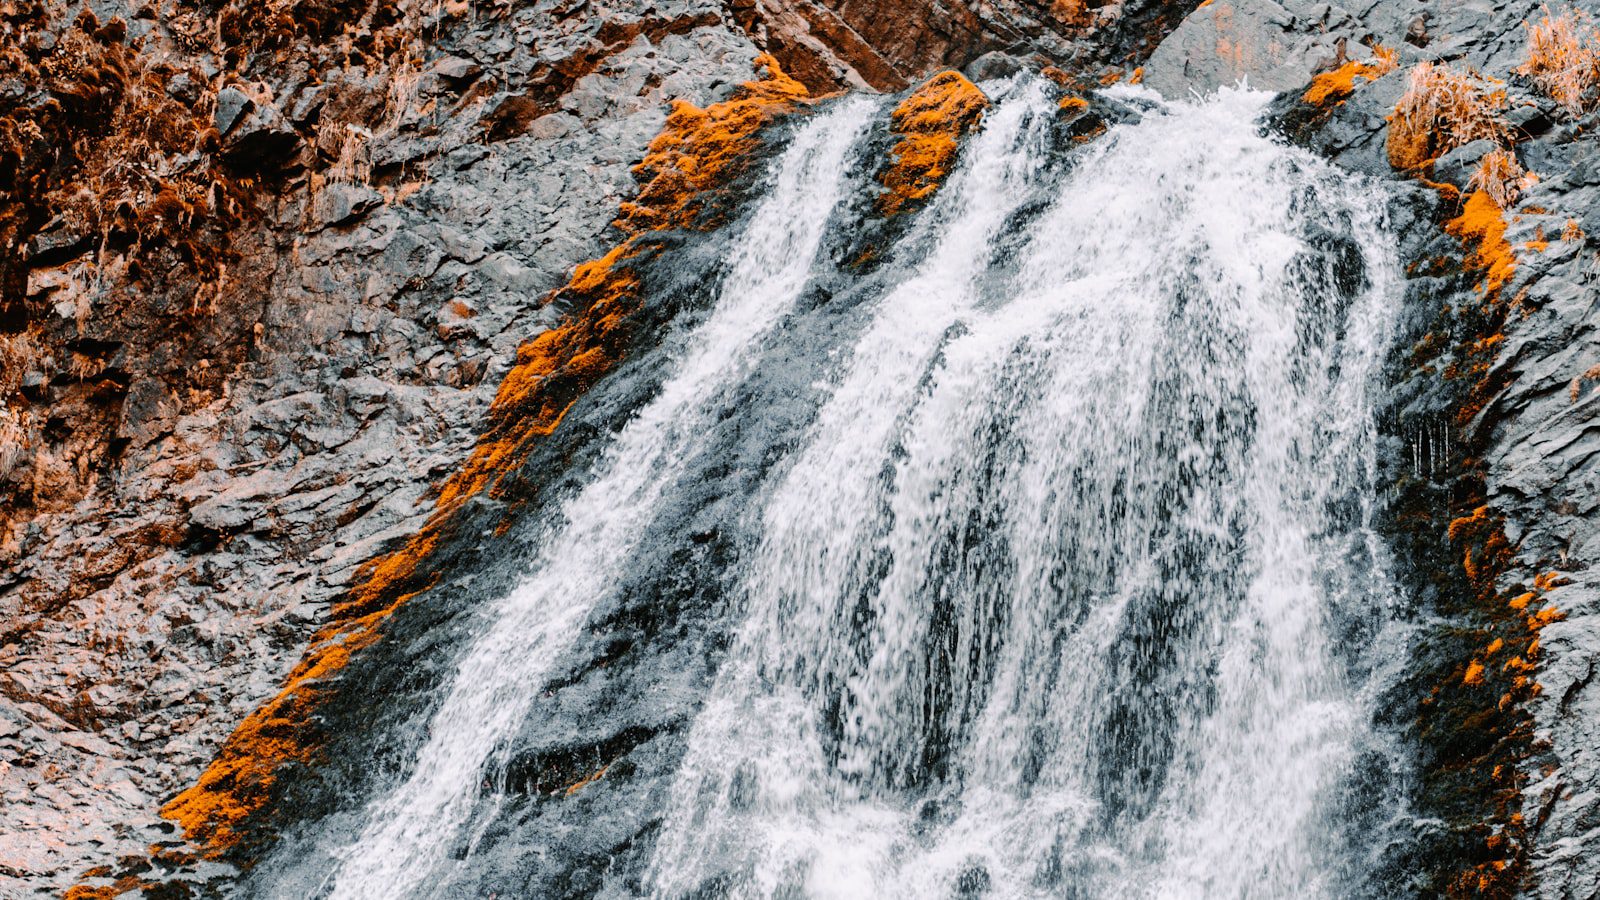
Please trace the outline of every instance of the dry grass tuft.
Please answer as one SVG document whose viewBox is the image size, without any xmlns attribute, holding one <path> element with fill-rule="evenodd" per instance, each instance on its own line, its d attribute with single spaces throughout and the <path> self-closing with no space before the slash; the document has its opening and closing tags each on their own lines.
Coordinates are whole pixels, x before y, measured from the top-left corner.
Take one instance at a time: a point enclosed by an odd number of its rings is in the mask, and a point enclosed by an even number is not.
<svg viewBox="0 0 1600 900">
<path fill-rule="evenodd" d="M 1507 104 L 1505 91 L 1498 82 L 1471 72 L 1461 74 L 1447 66 L 1424 62 L 1413 68 L 1407 88 L 1389 118 L 1390 126 L 1387 142 L 1388 159 L 1395 168 L 1405 170 L 1419 169 L 1451 150 L 1476 140 L 1487 139 L 1503 144 L 1506 134 L 1501 115 Z"/>
<path fill-rule="evenodd" d="M 1505 149 L 1497 149 L 1485 155 L 1467 184 L 1468 192 L 1482 190 L 1501 211 L 1511 208 L 1524 190 L 1536 183 L 1536 178 L 1522 167 L 1513 153 Z"/>
<path fill-rule="evenodd" d="M 1529 39 L 1527 60 L 1515 71 L 1530 78 L 1541 91 L 1557 103 L 1570 115 L 1576 117 L 1594 108 L 1600 100 L 1600 54 L 1595 47 L 1600 39 L 1586 12 L 1569 7 L 1554 16 L 1546 5 L 1538 23 L 1525 23 Z"/>
</svg>

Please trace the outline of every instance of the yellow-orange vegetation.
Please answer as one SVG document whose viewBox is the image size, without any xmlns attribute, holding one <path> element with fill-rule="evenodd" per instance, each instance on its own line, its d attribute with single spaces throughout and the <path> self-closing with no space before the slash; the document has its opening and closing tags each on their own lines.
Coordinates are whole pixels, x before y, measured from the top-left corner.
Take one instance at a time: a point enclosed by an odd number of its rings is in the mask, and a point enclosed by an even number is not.
<svg viewBox="0 0 1600 900">
<path fill-rule="evenodd" d="M 1373 48 L 1373 62 L 1351 60 L 1336 69 L 1317 75 L 1303 95 L 1304 102 L 1320 106 L 1332 101 L 1341 102 L 1355 91 L 1357 78 L 1372 81 L 1394 70 L 1398 64 L 1398 55 L 1396 51 L 1376 44 Z"/>
<path fill-rule="evenodd" d="M 1549 97 L 1560 105 L 1569 115 L 1578 116 L 1594 106 L 1597 99 L 1596 89 L 1600 84 L 1600 54 L 1595 47 L 1600 40 L 1586 13 L 1569 6 L 1554 16 L 1546 5 L 1538 23 L 1525 23 L 1529 39 L 1527 59 L 1515 72 L 1529 77 Z"/>
<path fill-rule="evenodd" d="M 1594 380 L 1600 380 L 1600 364 L 1591 367 L 1571 381 L 1569 388 L 1569 401 L 1575 403 L 1580 398 L 1585 381 Z"/>
<path fill-rule="evenodd" d="M 125 876 L 118 879 L 111 885 L 99 887 L 91 887 L 80 885 L 70 888 L 64 895 L 63 900 L 111 900 L 147 886 L 144 882 L 135 876 Z"/>
<path fill-rule="evenodd" d="M 1487 299 L 1496 299 L 1502 289 L 1511 279 L 1515 272 L 1516 259 L 1510 244 L 1505 238 L 1506 224 L 1502 209 L 1484 189 L 1478 189 L 1469 194 L 1458 216 L 1446 223 L 1446 231 L 1463 241 L 1469 249 L 1468 267 L 1483 272 L 1482 289 Z"/>
<path fill-rule="evenodd" d="M 702 110 L 683 100 L 675 101 L 663 131 L 652 143 L 645 158 L 634 170 L 644 185 L 634 201 L 623 203 L 617 226 L 630 235 L 650 230 L 685 227 L 693 222 L 702 211 L 709 191 L 723 184 L 731 169 L 755 148 L 759 130 L 778 115 L 792 110 L 795 103 L 808 97 L 805 86 L 783 72 L 774 58 L 764 55 L 756 61 L 767 77 L 744 84 L 733 98 Z"/>
<path fill-rule="evenodd" d="M 1496 206 L 1503 210 L 1510 209 L 1524 190 L 1535 184 L 1538 179 L 1523 168 L 1513 153 L 1505 148 L 1497 148 L 1483 156 L 1467 184 L 1468 191 L 1481 190 L 1487 193 Z"/>
<path fill-rule="evenodd" d="M 894 216 L 933 194 L 948 176 L 958 153 L 960 139 L 978 123 L 989 103 L 982 91 L 956 71 L 945 71 L 934 76 L 907 96 L 893 112 L 893 131 L 901 137 L 892 150 L 893 161 L 880 179 L 886 190 L 880 198 L 880 208 L 885 216 Z"/>
<path fill-rule="evenodd" d="M 623 205 L 617 225 L 628 238 L 602 257 L 577 267 L 567 286 L 557 293 L 574 309 L 565 321 L 522 345 L 491 406 L 486 427 L 468 461 L 440 487 L 434 514 L 401 549 L 364 564 L 349 595 L 333 609 L 333 622 L 315 636 L 310 650 L 287 678 L 281 691 L 240 724 L 196 783 L 169 802 L 161 812 L 180 823 L 201 852 L 215 856 L 239 843 L 246 823 L 268 803 L 279 768 L 289 762 L 315 762 L 317 748 L 310 724 L 328 676 L 346 666 L 352 654 L 380 639 L 382 622 L 410 599 L 431 587 L 437 576 L 420 565 L 436 549 L 464 499 L 493 487 L 521 464 L 538 441 L 552 433 L 585 390 L 616 365 L 631 335 L 629 318 L 639 281 L 627 266 L 651 231 L 700 225 L 710 194 L 734 174 L 757 144 L 759 129 L 806 97 L 805 87 L 783 73 L 769 56 L 757 60 L 766 76 L 743 85 L 730 100 L 703 109 L 678 101 L 636 172 L 644 183 L 634 201 Z"/>
<path fill-rule="evenodd" d="M 1463 868 L 1444 892 L 1450 897 L 1513 897 L 1526 865 L 1527 833 L 1520 811 L 1524 778 L 1520 768 L 1533 742 L 1531 719 L 1518 708 L 1543 690 L 1534 678 L 1540 653 L 1539 632 L 1549 624 L 1565 618 L 1565 614 L 1549 603 L 1533 608 L 1551 590 L 1570 582 L 1558 572 L 1545 572 L 1532 579 L 1532 590 L 1514 590 L 1509 597 L 1499 591 L 1499 583 L 1516 563 L 1516 552 L 1504 532 L 1504 518 L 1487 506 L 1480 506 L 1450 522 L 1449 539 L 1463 549 L 1463 567 L 1484 613 L 1481 632 L 1488 640 L 1466 665 L 1460 683 L 1480 700 L 1469 702 L 1457 727 L 1488 729 L 1493 736 L 1484 757 L 1460 763 L 1482 767 L 1499 826 L 1482 826 L 1486 860 Z"/>
<path fill-rule="evenodd" d="M 1507 103 L 1504 89 L 1498 83 L 1472 73 L 1459 73 L 1447 66 L 1424 62 L 1412 69 L 1407 87 L 1390 116 L 1386 148 L 1391 165 L 1402 170 L 1417 170 L 1446 152 L 1479 139 L 1502 141 L 1506 132 L 1499 116 Z"/>
</svg>

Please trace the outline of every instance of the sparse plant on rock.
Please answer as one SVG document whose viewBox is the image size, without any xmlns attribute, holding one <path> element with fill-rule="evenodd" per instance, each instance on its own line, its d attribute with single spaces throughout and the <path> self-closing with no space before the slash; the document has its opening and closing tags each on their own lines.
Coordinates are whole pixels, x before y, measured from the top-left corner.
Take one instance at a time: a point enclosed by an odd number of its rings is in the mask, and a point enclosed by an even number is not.
<svg viewBox="0 0 1600 900">
<path fill-rule="evenodd" d="M 1391 114 L 1387 146 L 1389 160 L 1397 169 L 1412 170 L 1422 167 L 1445 153 L 1476 140 L 1487 139 L 1503 144 L 1506 132 L 1501 114 L 1507 105 L 1505 90 L 1498 81 L 1470 72 L 1459 72 L 1446 65 L 1423 62 L 1413 69 L 1406 89 Z"/>
<path fill-rule="evenodd" d="M 1515 72 L 1530 78 L 1541 92 L 1560 105 L 1567 114 L 1576 117 L 1594 108 L 1600 100 L 1600 51 L 1596 50 L 1600 37 L 1586 12 L 1569 7 L 1554 15 L 1546 5 L 1539 23 L 1525 23 L 1529 41 L 1526 61 Z"/>
<path fill-rule="evenodd" d="M 1481 190 L 1502 210 L 1511 208 L 1524 190 L 1536 183 L 1537 178 L 1523 168 L 1512 151 L 1504 149 L 1497 149 L 1484 155 L 1467 185 L 1469 191 Z"/>
</svg>

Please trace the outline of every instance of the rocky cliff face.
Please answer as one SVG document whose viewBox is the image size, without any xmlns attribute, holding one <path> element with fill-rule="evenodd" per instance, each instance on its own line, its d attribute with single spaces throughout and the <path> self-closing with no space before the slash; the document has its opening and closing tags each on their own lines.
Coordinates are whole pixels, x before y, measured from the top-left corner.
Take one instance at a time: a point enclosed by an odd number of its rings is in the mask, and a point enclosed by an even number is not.
<svg viewBox="0 0 1600 900">
<path fill-rule="evenodd" d="M 223 846 L 249 830 L 272 780 L 249 736 L 298 741 L 294 701 L 369 619 L 435 582 L 442 567 L 428 534 L 501 529 L 536 486 L 498 484 L 538 429 L 553 431 L 570 399 L 604 373 L 649 321 L 612 340 L 601 302 L 625 296 L 641 234 L 715 220 L 716 203 L 682 212 L 675 199 L 738 188 L 738 165 L 703 185 L 661 182 L 701 145 L 656 144 L 673 158 L 634 172 L 654 141 L 710 124 L 733 157 L 759 152 L 739 143 L 781 116 L 737 108 L 702 114 L 754 78 L 760 52 L 797 80 L 783 104 L 840 89 L 900 91 L 949 66 L 980 79 L 1032 65 L 1085 85 L 1134 75 L 1169 97 L 1237 81 L 1285 93 L 1277 110 L 1285 132 L 1354 170 L 1394 180 L 1412 262 L 1406 347 L 1391 363 L 1396 399 L 1388 417 L 1394 543 L 1408 568 L 1421 640 L 1410 683 L 1392 699 L 1394 725 L 1423 748 L 1415 846 L 1397 892 L 1590 897 L 1600 886 L 1592 855 L 1596 641 L 1593 417 L 1596 387 L 1589 233 L 1600 233 L 1588 95 L 1568 103 L 1526 70 L 1535 4 L 1375 2 L 1357 8 L 1251 0 L 1166 3 L 741 2 L 345 4 L 315 0 L 220 4 L 184 2 L 147 5 L 1 4 L 0 206 L 0 623 L 0 893 L 53 895 L 79 880 L 108 896 L 142 883 L 147 851 L 194 848 L 157 810 L 198 783 L 173 812 L 199 845 Z M 1424 62 L 1482 79 L 1491 125 L 1405 151 L 1390 120 Z M 910 192 L 929 187 L 964 129 L 896 140 Z M 906 109 L 969 110 L 952 77 Z M 1473 178 L 1497 149 L 1539 179 L 1509 175 Z M 1455 134 L 1448 109 L 1423 122 L 1424 133 Z M 529 463 L 560 470 L 560 445 Z"/>
<path fill-rule="evenodd" d="M 0 292 L 4 362 L 0 427 L 0 622 L 0 736 L 5 804 L 0 871 L 6 893 L 58 890 L 83 870 L 171 837 L 154 812 L 195 778 L 226 735 L 277 687 L 363 565 L 417 532 L 433 511 L 438 486 L 467 455 L 517 348 L 561 318 L 544 298 L 601 245 L 672 100 L 707 105 L 752 76 L 755 54 L 767 49 L 815 92 L 845 87 L 899 89 L 942 65 L 1015 66 L 1014 58 L 1071 60 L 1097 74 L 1119 68 L 1149 42 L 1145 24 L 1179 17 L 1182 10 L 1153 3 L 1073 9 L 1003 3 L 979 10 L 943 3 L 913 4 L 889 18 L 878 5 L 672 2 L 648 4 L 424 4 L 391 8 L 335 3 L 9 4 L 0 10 L 6 45 L 0 95 L 0 192 L 4 192 Z"/>
</svg>

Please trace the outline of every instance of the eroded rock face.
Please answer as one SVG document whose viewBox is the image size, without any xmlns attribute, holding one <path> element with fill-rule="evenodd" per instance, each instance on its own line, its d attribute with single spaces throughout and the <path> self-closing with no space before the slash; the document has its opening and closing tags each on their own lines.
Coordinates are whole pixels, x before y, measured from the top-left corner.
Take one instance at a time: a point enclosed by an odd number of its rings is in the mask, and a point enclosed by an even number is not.
<svg viewBox="0 0 1600 900">
<path fill-rule="evenodd" d="M 131 377 L 114 423 L 121 453 L 108 470 L 88 441 L 32 447 L 35 469 L 91 475 L 64 508 L 44 508 L 18 525 L 7 551 L 0 619 L 4 621 L 0 762 L 5 800 L 0 818 L 0 894 L 58 891 L 88 865 L 136 852 L 171 834 L 153 827 L 161 803 L 190 783 L 234 725 L 274 690 L 358 565 L 415 531 L 432 507 L 426 492 L 463 457 L 517 345 L 555 320 L 539 299 L 590 253 L 635 182 L 629 170 L 661 127 L 671 98 L 707 103 L 749 76 L 756 50 L 750 40 L 692 4 L 658 4 L 646 18 L 618 9 L 611 20 L 638 35 L 602 46 L 607 52 L 514 129 L 502 113 L 520 94 L 497 87 L 596 39 L 586 18 L 508 17 L 457 30 L 461 51 L 421 74 L 408 118 L 386 130 L 341 111 L 382 90 L 382 79 L 345 72 L 281 104 L 264 129 L 319 102 L 324 122 L 346 119 L 335 149 L 352 139 L 370 177 L 283 185 L 266 218 L 234 242 L 244 260 L 199 327 L 240 336 L 242 356 L 209 365 L 176 339 L 163 350 L 176 366 L 216 368 L 214 397 L 175 396 L 168 382 L 139 371 L 138 323 L 90 316 L 83 343 L 115 344 Z M 79 258 L 33 269 L 30 283 L 46 315 L 104 304 Z M 40 394 L 37 405 L 74 423 L 57 395 Z M 545 28 L 538 48 L 516 40 L 518 30 Z M 241 108 L 228 139 L 255 125 Z"/>
<path fill-rule="evenodd" d="M 1346 46 L 1351 60 L 1365 59 L 1377 44 L 1398 50 L 1398 68 L 1355 83 L 1350 93 L 1311 105 L 1296 92 L 1279 101 L 1287 134 L 1353 170 L 1395 181 L 1397 215 L 1409 275 L 1402 328 L 1390 369 L 1392 396 L 1383 426 L 1392 445 L 1387 466 L 1395 486 L 1388 525 L 1419 622 L 1405 685 L 1392 696 L 1396 722 L 1419 747 L 1415 812 L 1444 824 L 1419 828 L 1412 889 L 1458 896 L 1590 896 L 1600 887 L 1600 869 L 1592 862 L 1595 692 L 1595 539 L 1592 374 L 1600 349 L 1591 322 L 1593 242 L 1586 226 L 1600 197 L 1582 161 L 1594 154 L 1584 115 L 1572 115 L 1527 75 L 1528 29 L 1545 11 L 1519 3 L 1429 10 L 1403 3 L 1380 3 L 1356 19 L 1365 47 Z M 1427 141 L 1395 139 L 1395 113 L 1418 68 L 1443 65 L 1456 84 L 1476 79 L 1492 121 L 1476 131 L 1437 120 Z"/>
<path fill-rule="evenodd" d="M 607 228 L 637 184 L 632 171 L 676 100 L 709 105 L 750 77 L 756 53 L 767 49 L 816 92 L 842 87 L 900 88 L 935 69 L 983 60 L 974 73 L 1000 74 L 1027 58 L 1073 64 L 1095 76 L 1153 46 L 1150 23 L 1181 17 L 1181 7 L 1139 2 L 1102 7 L 914 5 L 891 16 L 874 4 L 726 4 L 696 0 L 635 4 L 400 5 L 391 11 L 309 0 L 283 3 L 101 7 L 92 21 L 57 3 L 0 12 L 6 36 L 41 66 L 59 46 L 86 47 L 63 77 L 92 79 L 98 118 L 65 119 L 35 150 L 73 144 L 77 161 L 29 170 L 40 204 L 4 224 L 5 420 L 0 422 L 0 623 L 0 834 L 0 894 L 56 894 L 87 868 L 179 840 L 155 811 L 192 782 L 234 727 L 273 693 L 364 565 L 416 534 L 434 508 L 437 487 L 466 457 L 518 348 L 561 317 L 541 300 L 608 242 Z M 110 160 L 161 161 L 175 180 L 169 195 L 117 180 L 78 216 L 57 215 L 79 172 L 121 172 Z M 154 148 L 128 142 L 150 116 L 123 100 L 134 73 L 170 128 Z M 0 113 L 38 117 L 47 97 L 6 90 Z"/>
<path fill-rule="evenodd" d="M 1600 777 L 1596 559 L 1597 363 L 1589 234 L 1600 234 L 1600 157 L 1587 128 L 1518 78 L 1533 2 L 1440 6 L 1396 0 L 1347 7 L 1266 0 L 1117 4 L 662 0 L 654 4 L 505 4 L 434 11 L 427 42 L 348 66 L 298 56 L 248 22 L 231 46 L 206 46 L 200 7 L 87 28 L 74 38 L 114 56 L 135 42 L 172 69 L 150 86 L 208 130 L 193 146 L 225 174 L 230 193 L 185 211 L 145 196 L 127 214 L 208 215 L 209 265 L 196 266 L 157 241 L 148 257 L 115 246 L 162 230 L 86 233 L 48 216 L 0 221 L 0 325 L 9 337 L 1 388 L 33 419 L 0 441 L 0 478 L 6 481 L 0 605 L 0 895 L 55 895 L 89 866 L 181 841 L 155 811 L 197 778 L 234 726 L 280 689 L 283 678 L 365 564 L 417 534 L 435 506 L 435 488 L 467 458 L 518 348 L 561 318 L 539 300 L 613 242 L 606 228 L 637 187 L 632 173 L 676 98 L 707 106 L 750 78 L 756 54 L 767 50 L 815 93 L 840 87 L 900 90 L 940 67 L 964 68 L 975 79 L 1049 61 L 1086 77 L 1149 57 L 1143 81 L 1169 98 L 1237 82 L 1286 93 L 1281 109 L 1293 137 L 1354 171 L 1402 181 L 1413 271 L 1406 344 L 1445 330 L 1462 345 L 1504 333 L 1484 357 L 1452 347 L 1430 357 L 1396 356 L 1387 464 L 1434 529 L 1413 534 L 1417 615 L 1485 636 L 1418 655 L 1418 671 L 1452 684 L 1462 711 L 1498 707 L 1498 694 L 1467 691 L 1474 662 L 1510 683 L 1505 660 L 1484 654 L 1488 634 L 1531 627 L 1502 608 L 1525 595 L 1558 612 L 1534 630 L 1538 686 L 1494 727 L 1473 766 L 1503 759 L 1521 776 L 1466 778 L 1466 798 L 1422 797 L 1418 822 L 1441 809 L 1451 830 L 1395 889 L 1586 897 L 1600 889 L 1592 832 Z M 1515 256 L 1493 335 L 1474 322 L 1439 322 L 1439 309 L 1477 309 L 1484 292 L 1457 204 L 1391 168 L 1386 121 L 1417 62 L 1455 57 L 1511 83 L 1507 117 L 1521 161 L 1541 177 L 1504 216 L 1501 240 Z M 1480 507 L 1506 538 L 1486 593 L 1449 605 L 1430 592 L 1473 589 L 1434 574 L 1462 563 L 1449 521 L 1472 533 Z M 1302 95 L 1312 77 L 1381 47 L 1397 50 L 1399 66 L 1308 107 Z M 1429 178 L 1464 188 L 1488 148 L 1464 145 L 1431 164 Z M 1396 695 L 1398 731 L 1429 684 Z M 1469 379 L 1442 376 L 1452 363 L 1484 366 Z M 342 29 L 338 16 L 303 27 Z M 0 74 L 0 101 L 16 94 Z"/>
</svg>

